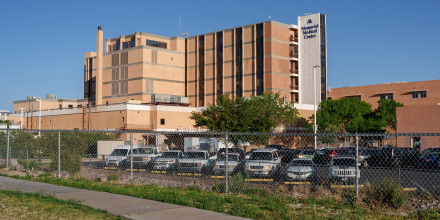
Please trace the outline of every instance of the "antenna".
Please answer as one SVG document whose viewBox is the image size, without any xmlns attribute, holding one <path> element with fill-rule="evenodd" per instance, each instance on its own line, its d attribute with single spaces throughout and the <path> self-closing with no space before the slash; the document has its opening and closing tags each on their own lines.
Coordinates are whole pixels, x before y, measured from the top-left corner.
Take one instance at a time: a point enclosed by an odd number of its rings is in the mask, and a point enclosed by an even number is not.
<svg viewBox="0 0 440 220">
<path fill-rule="evenodd" d="M 179 15 L 179 37 L 182 33 L 181 32 L 181 19 Z"/>
</svg>

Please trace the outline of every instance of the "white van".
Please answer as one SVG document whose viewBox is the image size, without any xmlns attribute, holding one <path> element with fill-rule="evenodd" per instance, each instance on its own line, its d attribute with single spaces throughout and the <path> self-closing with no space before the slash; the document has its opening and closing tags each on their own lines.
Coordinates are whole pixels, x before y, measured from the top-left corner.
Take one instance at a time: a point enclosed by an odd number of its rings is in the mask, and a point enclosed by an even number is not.
<svg viewBox="0 0 440 220">
<path fill-rule="evenodd" d="M 131 146 L 129 145 L 120 145 L 122 146 L 117 146 L 107 158 L 105 162 L 106 166 L 111 166 L 121 168 L 125 168 L 127 158 L 130 157 L 130 150 Z M 136 145 L 132 145 L 133 150 L 138 148 L 138 146 Z"/>
</svg>

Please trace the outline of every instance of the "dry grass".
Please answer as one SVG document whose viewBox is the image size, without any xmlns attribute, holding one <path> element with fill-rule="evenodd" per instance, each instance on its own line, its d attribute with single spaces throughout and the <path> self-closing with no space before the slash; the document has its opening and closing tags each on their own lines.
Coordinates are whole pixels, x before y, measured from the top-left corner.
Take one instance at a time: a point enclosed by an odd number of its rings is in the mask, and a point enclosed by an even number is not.
<svg viewBox="0 0 440 220">
<path fill-rule="evenodd" d="M 8 191 L 0 191 L 0 219 L 123 219 L 110 215 L 105 212 L 93 209 L 72 201 L 65 201 L 59 200 L 51 196 L 47 196 L 40 194 L 32 194 Z"/>
</svg>

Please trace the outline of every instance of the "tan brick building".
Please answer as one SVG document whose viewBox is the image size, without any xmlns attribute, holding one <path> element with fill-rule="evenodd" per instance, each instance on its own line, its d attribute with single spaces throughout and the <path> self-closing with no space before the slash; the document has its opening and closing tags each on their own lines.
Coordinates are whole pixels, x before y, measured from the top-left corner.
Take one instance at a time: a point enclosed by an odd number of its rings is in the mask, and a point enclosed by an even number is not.
<svg viewBox="0 0 440 220">
<path fill-rule="evenodd" d="M 96 52 L 89 52 L 84 54 L 84 98 L 78 100 L 56 99 L 46 98 L 39 101 L 32 97 L 26 100 L 14 102 L 14 118 L 20 117 L 21 108 L 26 108 L 26 127 L 34 129 L 40 127 L 44 129 L 132 129 L 136 128 L 153 130 L 162 129 L 176 129 L 180 128 L 191 129 L 193 123 L 189 118 L 190 112 L 214 103 L 218 95 L 228 94 L 234 97 L 260 96 L 264 91 L 280 92 L 285 102 L 293 102 L 303 118 L 308 118 L 313 112 L 314 94 L 318 105 L 320 100 L 326 98 L 327 79 L 326 56 L 326 17 L 322 13 L 298 17 L 298 25 L 280 23 L 273 20 L 185 38 L 180 36 L 168 37 L 140 32 L 104 40 L 104 33 L 99 26 L 96 37 L 97 47 Z M 43 117 L 40 125 L 34 121 L 39 121 L 39 109 L 40 103 Z M 315 76 L 314 65 L 319 66 Z"/>
<path fill-rule="evenodd" d="M 363 101 L 371 104 L 373 109 L 377 108 L 379 99 L 392 99 L 403 104 L 405 107 L 398 107 L 396 113 L 397 127 L 397 131 L 389 131 L 400 133 L 440 133 L 440 80 L 430 80 L 428 81 L 406 82 L 400 82 L 372 85 L 352 87 L 335 88 L 328 91 L 328 99 L 338 99 L 348 97 L 356 97 Z M 415 135 L 411 136 L 399 137 L 397 141 L 397 146 L 406 147 L 414 147 L 422 150 L 429 147 L 440 147 L 440 141 L 439 137 L 420 136 Z"/>
</svg>

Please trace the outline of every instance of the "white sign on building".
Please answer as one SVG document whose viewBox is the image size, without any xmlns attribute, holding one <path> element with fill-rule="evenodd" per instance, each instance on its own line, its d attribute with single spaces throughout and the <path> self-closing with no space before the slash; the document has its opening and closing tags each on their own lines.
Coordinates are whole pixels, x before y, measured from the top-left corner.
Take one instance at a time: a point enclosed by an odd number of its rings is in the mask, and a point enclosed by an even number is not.
<svg viewBox="0 0 440 220">
<path fill-rule="evenodd" d="M 319 14 L 314 14 L 298 17 L 298 27 L 299 49 L 299 104 L 314 104 L 313 67 L 314 65 L 321 66 L 316 68 L 316 96 L 317 104 L 318 106 L 321 100 L 326 98 L 327 80 L 327 63 L 326 32 L 326 16 L 318 13 Z"/>
</svg>

